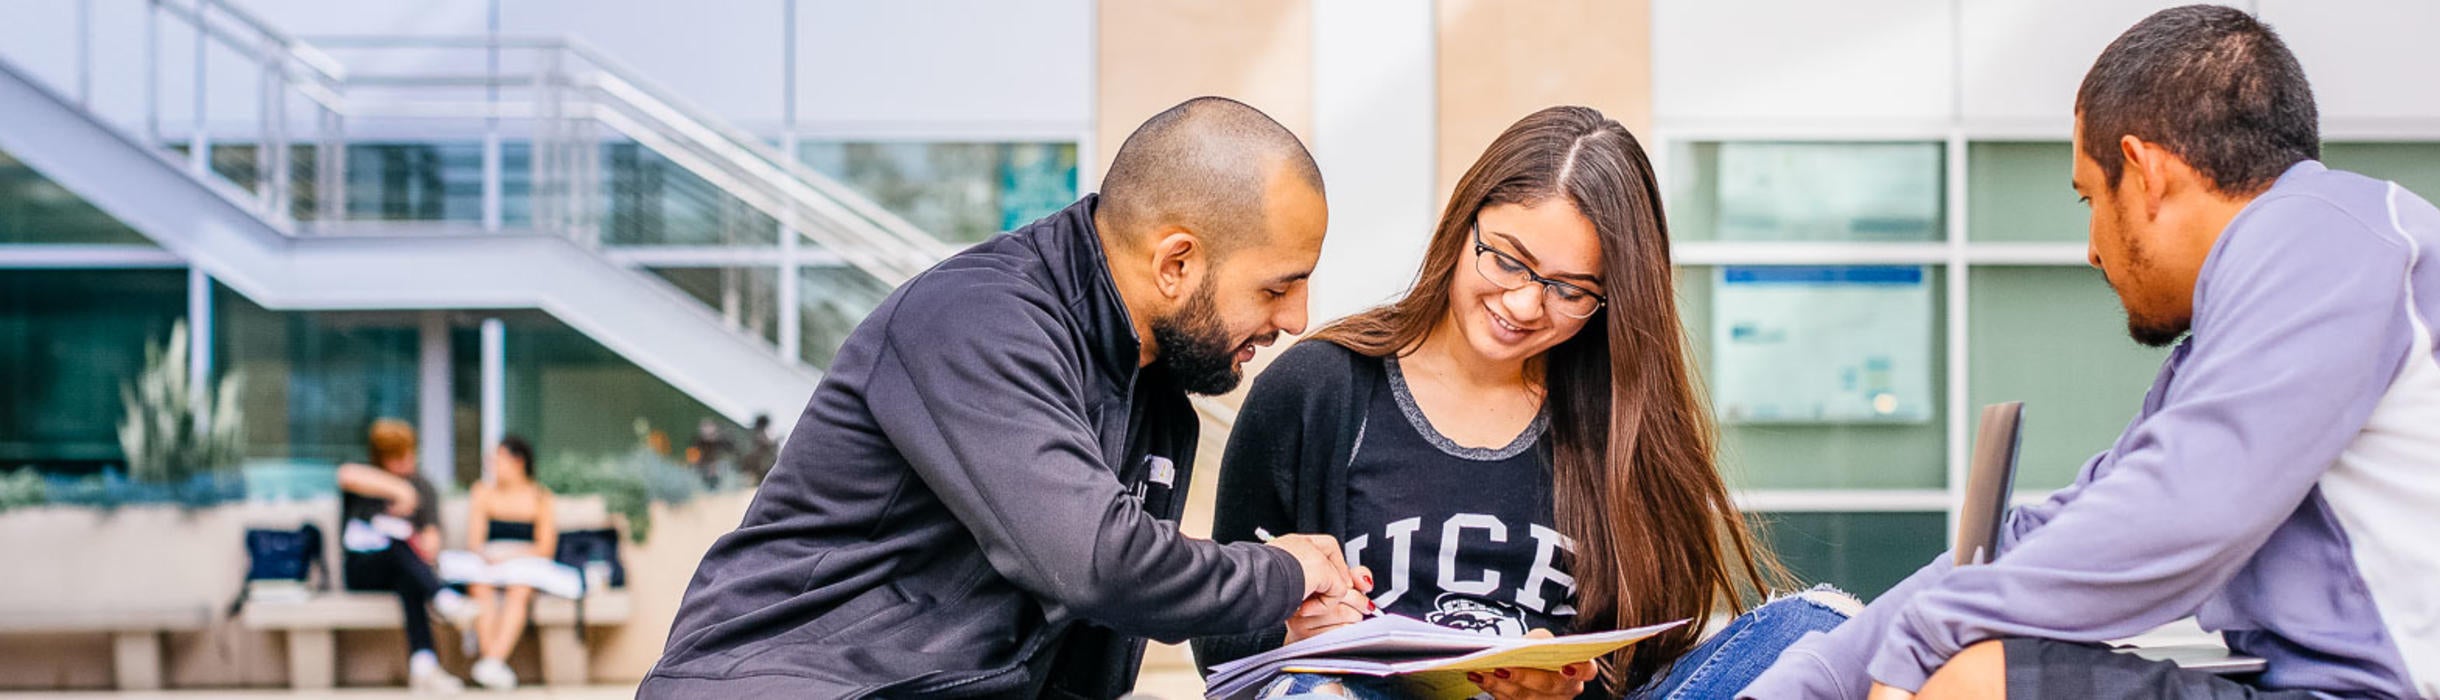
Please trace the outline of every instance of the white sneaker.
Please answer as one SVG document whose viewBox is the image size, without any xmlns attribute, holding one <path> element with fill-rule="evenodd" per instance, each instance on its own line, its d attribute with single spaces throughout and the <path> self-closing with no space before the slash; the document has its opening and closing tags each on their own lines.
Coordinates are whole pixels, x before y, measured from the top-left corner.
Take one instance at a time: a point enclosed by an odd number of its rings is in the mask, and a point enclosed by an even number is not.
<svg viewBox="0 0 2440 700">
<path fill-rule="evenodd" d="M 410 671 L 409 686 L 411 693 L 422 694 L 454 695 L 463 692 L 464 684 L 460 679 L 434 666 L 414 669 Z"/>
<path fill-rule="evenodd" d="M 514 690 L 519 683 L 514 671 L 502 660 L 494 659 L 481 659 L 471 667 L 470 676 L 475 682 L 488 689 L 501 691 Z"/>
<path fill-rule="evenodd" d="M 461 630 L 474 630 L 474 621 L 479 612 L 479 606 L 471 599 L 454 591 L 444 590 L 434 596 L 430 605 L 452 627 Z"/>
</svg>

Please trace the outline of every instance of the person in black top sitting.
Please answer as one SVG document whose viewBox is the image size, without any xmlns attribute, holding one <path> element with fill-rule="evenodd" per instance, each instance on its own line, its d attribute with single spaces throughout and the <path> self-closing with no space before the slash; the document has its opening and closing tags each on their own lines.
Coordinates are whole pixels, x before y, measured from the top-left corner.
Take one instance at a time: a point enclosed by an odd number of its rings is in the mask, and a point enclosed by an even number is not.
<svg viewBox="0 0 2440 700">
<path fill-rule="evenodd" d="M 439 496 L 433 486 L 416 474 L 416 434 L 404 421 L 381 418 L 369 430 L 369 453 L 376 466 L 352 463 L 340 465 L 337 476 L 342 496 L 343 573 L 347 589 L 363 591 L 395 591 L 401 598 L 410 653 L 410 687 L 419 692 L 454 692 L 462 688 L 462 681 L 440 669 L 426 604 L 461 629 L 470 624 L 476 611 L 473 602 L 442 585 L 433 568 L 443 540 L 438 525 Z"/>
<path fill-rule="evenodd" d="M 468 548 L 489 563 L 498 564 L 520 559 L 553 557 L 558 536 L 552 492 L 534 479 L 532 447 L 523 439 L 512 435 L 503 438 L 495 450 L 491 478 L 471 488 Z M 475 624 L 479 657 L 470 675 L 486 688 L 514 689 L 517 680 L 505 662 L 524 629 L 535 592 L 531 585 L 470 583 L 467 590 L 480 608 Z"/>
<path fill-rule="evenodd" d="M 1595 661 L 1556 669 L 1504 668 L 1470 678 L 1496 700 L 1576 697 L 1728 697 L 1761 669 L 1737 669 L 1741 658 L 1770 658 L 1805 632 L 1836 626 L 1857 605 L 1832 591 L 1810 592 L 1764 606 L 1698 648 L 1702 622 L 1716 611 L 1739 613 L 1788 578 L 1738 515 L 1715 465 L 1714 436 L 1675 303 L 1667 234 L 1651 166 L 1633 135 L 1589 107 L 1553 107 L 1528 115 L 1499 136 L 1459 181 L 1427 249 L 1416 284 L 1402 299 L 1335 322 L 1286 352 L 1256 380 L 1235 422 L 1220 475 L 1214 532 L 1216 542 L 1250 541 L 1267 532 L 1315 532 L 1338 537 L 1349 565 L 1379 577 L 1367 600 L 1309 601 L 1281 627 L 1250 635 L 1197 639 L 1196 659 L 1206 669 L 1357 621 L 1371 607 L 1456 629 L 1508 637 L 1609 631 L 1689 619 L 1695 621 Z M 1272 681 L 1267 694 L 1380 697 L 1398 692 L 1372 680 L 1291 675 Z"/>
</svg>

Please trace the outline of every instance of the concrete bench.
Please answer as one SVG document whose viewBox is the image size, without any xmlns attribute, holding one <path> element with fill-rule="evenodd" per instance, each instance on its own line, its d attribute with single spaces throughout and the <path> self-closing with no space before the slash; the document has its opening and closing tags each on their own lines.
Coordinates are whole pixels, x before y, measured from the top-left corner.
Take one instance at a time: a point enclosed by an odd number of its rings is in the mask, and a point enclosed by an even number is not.
<svg viewBox="0 0 2440 700">
<path fill-rule="evenodd" d="M 213 617 L 210 608 L 197 606 L 76 612 L 42 611 L 20 611 L 0 612 L 0 634 L 108 633 L 113 637 L 113 677 L 118 690 L 157 690 L 163 687 L 163 672 L 161 634 L 166 632 L 203 630 L 211 625 Z"/>
<path fill-rule="evenodd" d="M 293 688 L 300 690 L 326 690 L 335 686 L 336 660 L 335 631 L 343 629 L 400 629 L 403 625 L 403 614 L 395 594 L 364 592 L 336 592 L 316 595 L 305 601 L 249 601 L 240 616 L 246 628 L 286 632 L 288 639 L 289 674 Z M 589 682 L 589 653 L 576 626 L 576 601 L 550 596 L 537 596 L 530 617 L 540 647 L 544 682 L 552 686 L 575 686 Z M 633 612 L 629 599 L 624 591 L 600 591 L 587 596 L 583 622 L 589 626 L 623 625 Z"/>
</svg>

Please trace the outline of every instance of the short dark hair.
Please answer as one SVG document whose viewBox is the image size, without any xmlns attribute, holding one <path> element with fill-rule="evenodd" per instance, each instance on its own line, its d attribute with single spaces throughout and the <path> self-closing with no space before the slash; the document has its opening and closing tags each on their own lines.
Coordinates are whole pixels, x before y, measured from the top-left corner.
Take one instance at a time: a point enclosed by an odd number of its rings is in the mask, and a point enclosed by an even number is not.
<svg viewBox="0 0 2440 700">
<path fill-rule="evenodd" d="M 1128 236 L 1159 224 L 1184 224 L 1207 234 L 1217 256 L 1263 240 L 1266 186 L 1274 168 L 1281 167 L 1319 194 L 1323 192 L 1321 173 L 1309 151 L 1292 132 L 1256 108 L 1228 98 L 1207 96 L 1191 99 L 1157 114 L 1140 126 L 1123 142 L 1104 178 L 1097 212 L 1123 243 L 1133 242 Z"/>
<path fill-rule="evenodd" d="M 2311 90 L 2300 64 L 2274 30 L 2246 13 L 2230 7 L 2198 4 L 2165 9 L 2138 22 L 2105 48 L 2078 89 L 2075 108 L 2083 130 L 2077 146 L 2098 163 L 2109 186 L 2118 184 L 2125 164 L 2117 143 L 2126 134 L 2161 145 L 2199 171 L 2223 194 L 2252 194 L 2268 187 L 2288 166 L 2320 156 L 2317 112 Z"/>
<path fill-rule="evenodd" d="M 519 436 L 511 434 L 503 436 L 499 442 L 499 447 L 518 459 L 524 466 L 527 476 L 538 480 L 539 474 L 538 466 L 535 461 L 533 448 L 527 440 Z"/>
</svg>

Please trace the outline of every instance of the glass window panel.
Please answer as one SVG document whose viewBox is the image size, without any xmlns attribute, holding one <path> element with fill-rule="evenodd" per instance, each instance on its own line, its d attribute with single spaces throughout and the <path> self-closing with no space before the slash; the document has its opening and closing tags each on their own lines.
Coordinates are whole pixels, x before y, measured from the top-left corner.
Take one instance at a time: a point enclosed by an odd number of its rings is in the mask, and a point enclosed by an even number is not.
<svg viewBox="0 0 2440 700">
<path fill-rule="evenodd" d="M 146 344 L 166 339 L 174 322 L 185 315 L 185 270 L 100 271 L 96 270 L 0 270 L 0 471 L 29 464 L 55 471 L 90 471 L 123 459 L 115 428 L 123 412 L 120 389 L 142 371 Z"/>
<path fill-rule="evenodd" d="M 811 142 L 800 146 L 800 156 L 815 170 L 846 183 L 923 230 L 950 243 L 971 243 L 1036 220 L 1066 206 L 1076 200 L 1077 148 L 1070 143 Z"/>
<path fill-rule="evenodd" d="M 1949 539 L 1945 512 L 1835 513 L 1793 512 L 1749 514 L 1781 559 L 1802 584 L 1830 583 L 1869 602 L 1947 550 Z"/>
<path fill-rule="evenodd" d="M 0 244 L 22 243 L 39 244 L 119 244 L 153 246 L 152 241 L 5 152 L 0 152 Z"/>
<path fill-rule="evenodd" d="M 2073 151 L 2069 143 L 2062 142 L 1978 142 L 1968 145 L 1968 239 L 1983 242 L 2050 242 L 2083 244 L 2087 240 L 2089 221 L 2088 212 L 2070 186 Z"/>
<path fill-rule="evenodd" d="M 2108 448 L 2136 413 L 2167 351 L 2138 346 L 2127 335 L 2122 307 L 2097 270 L 2082 266 L 2060 267 L 1976 267 L 1969 277 L 1969 400 L 1975 406 L 2004 401 L 2026 402 L 2017 485 L 2019 494 L 2042 493 L 2068 484 L 2087 458 Z"/>
<path fill-rule="evenodd" d="M 807 364 L 827 369 L 849 333 L 869 315 L 892 290 L 878 280 L 859 270 L 843 267 L 809 267 L 802 270 L 800 295 L 803 315 L 801 325 L 801 351 Z"/>
<path fill-rule="evenodd" d="M 2328 166 L 2393 181 L 2427 200 L 2440 199 L 2440 143 L 2386 143 L 2341 142 L 2323 144 L 2323 160 Z"/>
<path fill-rule="evenodd" d="M 606 211 L 602 238 L 605 243 L 616 245 L 764 246 L 777 245 L 778 222 L 741 200 L 652 151 L 630 142 L 604 145 Z"/>
<path fill-rule="evenodd" d="M 1682 241 L 1932 242 L 1944 239 L 1945 144 L 1937 142 L 1800 143 L 1794 142 L 1698 142 L 1681 145 L 1668 203 L 1674 235 Z"/>
<path fill-rule="evenodd" d="M 357 143 L 346 149 L 347 213 L 353 220 L 482 222 L 482 145 L 478 142 L 445 142 L 441 143 Z M 507 227 L 531 224 L 531 188 L 530 145 L 523 142 L 503 142 L 501 158 L 502 220 Z M 312 182 L 311 152 L 304 150 L 291 158 L 299 167 L 293 179 L 302 183 Z M 299 185 L 301 205 L 311 196 L 310 185 Z M 250 179 L 253 167 L 248 163 L 245 171 Z"/>
<path fill-rule="evenodd" d="M 1914 422 L 1870 423 L 1799 423 L 1757 424 L 1722 421 L 1721 463 L 1732 489 L 1943 489 L 1946 481 L 1945 452 L 1946 431 L 1945 300 L 1945 272 L 1933 266 L 1925 283 L 1931 289 L 1929 367 L 1932 400 L 1928 419 Z M 1716 370 L 1712 337 L 1715 314 L 1716 268 L 1682 267 L 1677 277 L 1680 309 L 1702 376 L 1710 383 Z"/>
<path fill-rule="evenodd" d="M 777 337 L 777 267 L 719 267 L 715 268 L 651 268 L 650 272 L 666 280 L 700 301 L 722 317 L 731 327 L 741 329 L 774 343 Z"/>
<path fill-rule="evenodd" d="M 691 397 L 576 330 L 540 313 L 509 314 L 504 336 L 507 430 L 529 438 L 545 464 L 558 455 L 601 456 L 624 454 L 638 448 L 637 425 L 661 434 L 673 459 L 681 458 L 700 422 L 709 418 L 717 428 L 739 436 L 741 429 Z"/>
<path fill-rule="evenodd" d="M 413 422 L 418 418 L 420 321 L 414 312 L 309 312 L 266 309 L 228 288 L 215 286 L 215 358 L 219 371 L 244 373 L 240 407 L 245 415 L 249 457 L 325 462 L 365 460 L 365 430 L 375 418 L 396 418 Z"/>
</svg>

